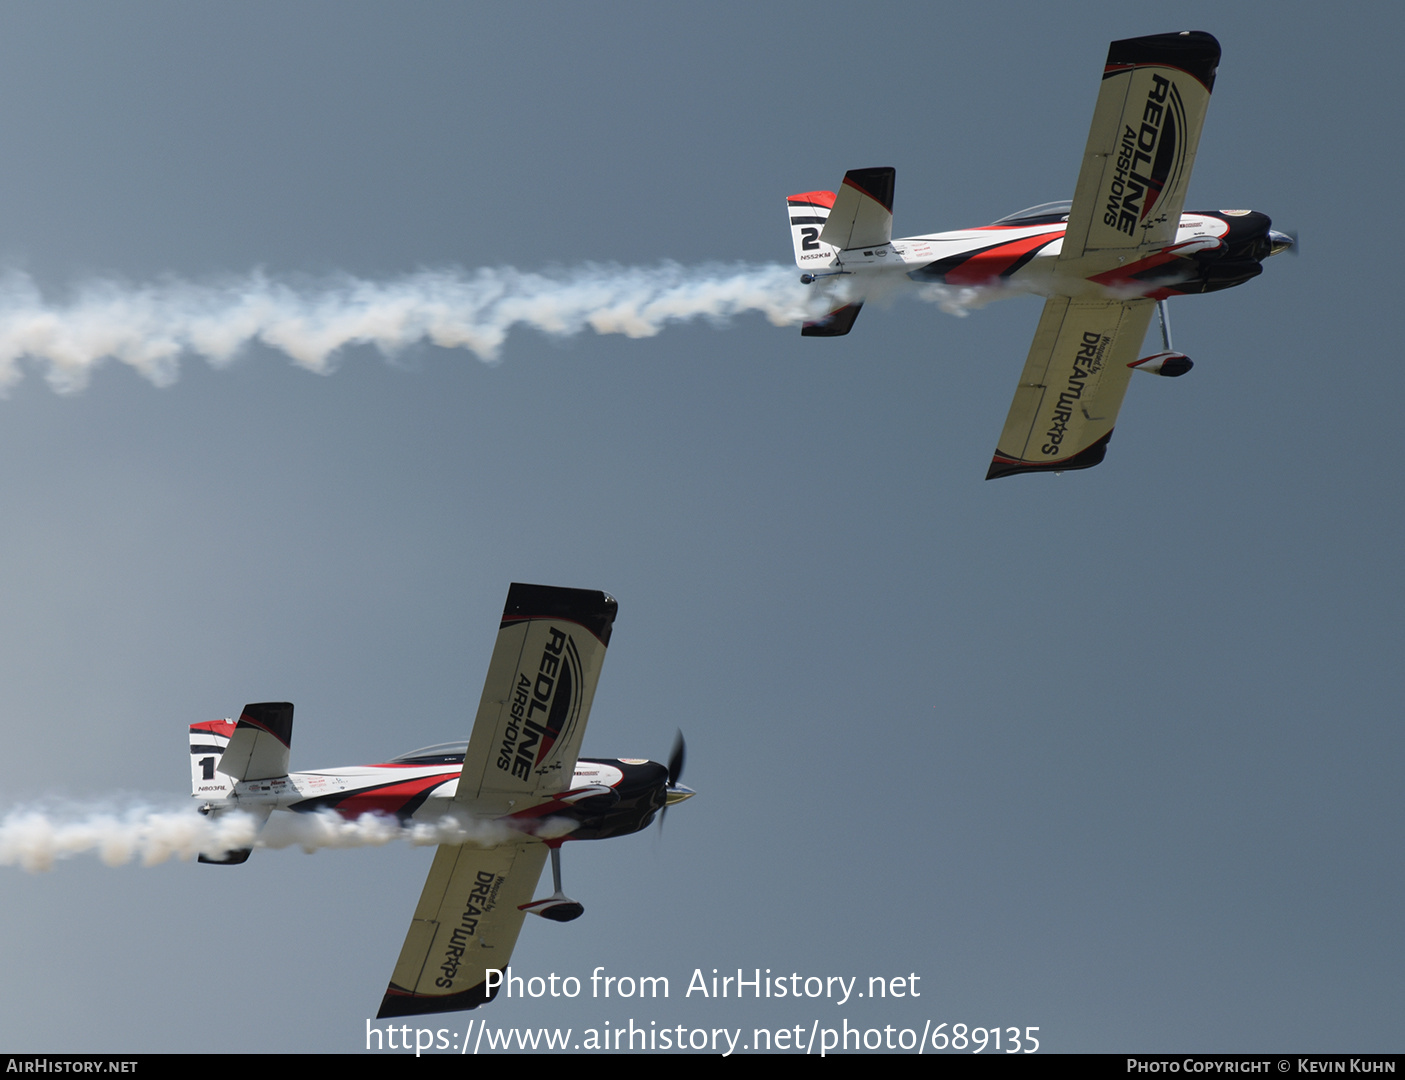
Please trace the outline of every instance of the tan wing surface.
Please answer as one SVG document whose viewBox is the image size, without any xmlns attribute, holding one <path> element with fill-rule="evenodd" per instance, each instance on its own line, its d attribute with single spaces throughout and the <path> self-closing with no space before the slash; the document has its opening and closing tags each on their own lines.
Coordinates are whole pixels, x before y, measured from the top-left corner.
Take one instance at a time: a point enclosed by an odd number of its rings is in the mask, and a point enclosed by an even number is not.
<svg viewBox="0 0 1405 1080">
<path fill-rule="evenodd" d="M 513 583 L 509 592 L 455 797 L 472 814 L 489 817 L 531 805 L 536 798 L 564 789 L 571 780 L 618 605 L 602 592 Z M 526 837 L 488 848 L 472 844 L 439 846 L 378 1016 L 396 1016 L 469 1009 L 492 999 L 486 985 L 486 970 L 507 967 L 525 915 L 520 906 L 530 902 L 548 853 L 547 844 Z"/>
<path fill-rule="evenodd" d="M 1064 262 L 1100 251 L 1162 246 L 1175 238 L 1220 56 L 1218 41 L 1206 32 L 1184 32 L 1111 42 L 1060 257 Z"/>
<path fill-rule="evenodd" d="M 487 990 L 487 969 L 506 969 L 526 914 L 518 906 L 530 902 L 549 851 L 544 843 L 527 840 L 485 848 L 472 844 L 439 846 L 377 1018 L 472 1009 L 492 999 L 498 989 Z"/>
<path fill-rule="evenodd" d="M 511 799 L 519 809 L 523 799 L 565 790 L 571 780 L 616 612 L 616 602 L 604 592 L 515 584 L 511 585 L 455 796 L 460 803 L 477 804 L 482 812 L 501 813 Z"/>
<path fill-rule="evenodd" d="M 1154 301 L 1142 299 L 1128 301 L 1092 302 L 1055 298 L 1047 300 L 988 474 L 987 479 L 1031 471 L 1059 471 L 1092 467 L 1103 459 L 1129 379 L 1154 309 Z"/>
</svg>

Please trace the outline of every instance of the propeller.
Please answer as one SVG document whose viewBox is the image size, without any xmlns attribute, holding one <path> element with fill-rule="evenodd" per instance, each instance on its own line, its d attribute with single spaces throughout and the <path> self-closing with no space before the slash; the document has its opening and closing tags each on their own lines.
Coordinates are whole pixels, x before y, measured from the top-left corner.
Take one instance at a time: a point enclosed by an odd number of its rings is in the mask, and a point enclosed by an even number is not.
<svg viewBox="0 0 1405 1080">
<path fill-rule="evenodd" d="M 680 728 L 676 733 L 674 743 L 668 760 L 668 785 L 670 789 L 677 786 L 682 774 L 686 757 L 686 744 Z"/>
<path fill-rule="evenodd" d="M 668 779 L 665 794 L 665 803 L 659 814 L 659 826 L 661 834 L 668 807 L 673 804 L 685 800 L 695 794 L 693 790 L 681 785 L 680 781 L 686 758 L 686 744 L 680 729 L 676 735 L 668 760 Z"/>
</svg>

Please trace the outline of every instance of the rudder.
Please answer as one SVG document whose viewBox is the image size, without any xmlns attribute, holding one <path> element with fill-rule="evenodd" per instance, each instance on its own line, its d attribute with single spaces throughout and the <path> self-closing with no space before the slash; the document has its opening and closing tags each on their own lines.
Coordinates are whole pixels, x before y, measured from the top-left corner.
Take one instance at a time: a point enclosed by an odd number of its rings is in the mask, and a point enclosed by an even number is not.
<svg viewBox="0 0 1405 1080">
<path fill-rule="evenodd" d="M 200 811 L 206 814 L 218 814 L 229 808 L 237 779 L 220 770 L 224 755 L 239 728 L 232 719 L 220 719 L 189 725 L 189 739 L 193 797 L 206 800 Z M 238 865 L 248 861 L 252 848 L 233 849 L 220 855 L 199 854 L 198 861 L 205 864 Z M 268 818 L 269 807 L 246 809 L 262 820 Z"/>
</svg>

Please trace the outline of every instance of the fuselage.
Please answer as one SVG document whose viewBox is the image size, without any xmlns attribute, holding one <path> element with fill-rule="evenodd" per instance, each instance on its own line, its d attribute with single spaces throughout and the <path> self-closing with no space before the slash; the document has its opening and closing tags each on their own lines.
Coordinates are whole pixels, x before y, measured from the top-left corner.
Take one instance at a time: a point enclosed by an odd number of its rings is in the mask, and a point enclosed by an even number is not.
<svg viewBox="0 0 1405 1080">
<path fill-rule="evenodd" d="M 553 832 L 560 833 L 564 822 L 571 823 L 563 839 L 597 839 L 636 832 L 648 826 L 668 799 L 668 769 L 660 763 L 639 759 L 578 759 L 569 788 L 524 806 L 495 801 L 479 805 L 457 802 L 456 795 L 466 745 L 461 743 L 425 748 L 381 764 L 298 772 L 271 779 L 239 782 L 222 808 L 268 808 L 303 813 L 331 810 L 351 821 L 367 813 L 392 816 L 404 824 L 437 824 L 447 815 L 465 813 L 505 824 L 528 834 L 535 833 L 539 825 L 550 820 Z"/>
<path fill-rule="evenodd" d="M 1074 260 L 1059 261 L 1068 214 L 1067 204 L 1047 204 L 1003 219 L 991 225 L 897 239 L 881 246 L 824 253 L 805 265 L 808 276 L 822 283 L 854 274 L 854 288 L 863 291 L 862 277 L 901 273 L 915 281 L 986 294 L 984 300 L 1009 292 L 1027 292 L 1047 297 L 1062 296 L 1122 299 L 1142 296 L 1158 300 L 1177 295 L 1215 291 L 1243 283 L 1262 272 L 1262 260 L 1286 246 L 1288 238 L 1272 232 L 1269 216 L 1253 211 L 1230 210 L 1182 213 L 1175 241 L 1151 253 L 1133 256 L 1115 252 L 1099 252 Z"/>
</svg>

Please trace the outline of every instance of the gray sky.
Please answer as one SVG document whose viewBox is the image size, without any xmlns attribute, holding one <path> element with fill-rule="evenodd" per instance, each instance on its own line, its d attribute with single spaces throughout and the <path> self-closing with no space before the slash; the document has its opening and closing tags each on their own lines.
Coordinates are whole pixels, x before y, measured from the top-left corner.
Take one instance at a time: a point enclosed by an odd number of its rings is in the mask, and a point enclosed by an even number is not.
<svg viewBox="0 0 1405 1080">
<path fill-rule="evenodd" d="M 58 798 L 179 800 L 187 794 L 186 726 L 264 699 L 296 702 L 295 769 L 363 763 L 466 734 L 510 580 L 607 589 L 621 609 L 585 743 L 586 754 L 663 757 L 683 727 L 696 799 L 670 813 L 667 832 L 565 847 L 566 884 L 587 915 L 566 927 L 530 920 L 513 960 L 519 975 L 667 975 L 669 1001 L 499 1002 L 424 1026 L 792 1026 L 1036 1025 L 1046 1050 L 1401 1050 L 1400 470 L 1391 447 L 1399 353 L 1388 239 L 1401 159 L 1395 97 L 1380 90 L 1402 35 L 1394 8 L 1285 5 L 1077 6 L 804 6 L 337 4 L 0 5 L 0 259 L 60 302 L 85 282 L 224 281 L 259 268 L 278 280 L 391 279 L 422 269 L 791 262 L 783 196 L 838 184 L 846 168 L 895 165 L 898 234 L 962 227 L 1071 193 L 1109 39 L 1195 27 L 1218 35 L 1224 55 L 1191 186 L 1190 208 L 1254 207 L 1302 234 L 1303 258 L 1274 260 L 1243 289 L 1173 302 L 1177 345 L 1198 362 L 1187 379 L 1134 379 L 1106 463 L 1089 472 L 983 481 L 1040 306 L 1019 298 L 956 319 L 912 298 L 866 312 L 848 338 L 809 341 L 756 315 L 673 326 L 648 339 L 513 331 L 494 366 L 461 350 L 349 348 L 325 378 L 258 347 L 219 371 L 194 358 L 165 389 L 111 363 L 81 393 L 54 394 L 35 364 L 0 404 L 0 678 L 6 686 L 0 804 Z M 359 1050 L 399 950 L 431 853 L 399 848 L 256 854 L 244 867 L 109 867 L 83 856 L 40 876 L 2 869 L 0 1045 L 9 1050 Z M 707 1002 L 683 995 L 694 968 L 809 976 L 920 976 L 920 999 Z"/>
</svg>

